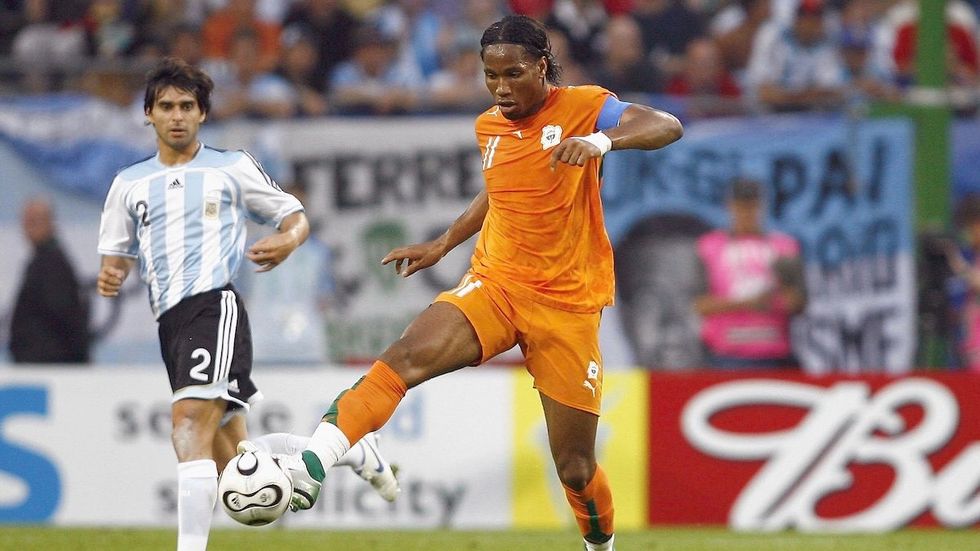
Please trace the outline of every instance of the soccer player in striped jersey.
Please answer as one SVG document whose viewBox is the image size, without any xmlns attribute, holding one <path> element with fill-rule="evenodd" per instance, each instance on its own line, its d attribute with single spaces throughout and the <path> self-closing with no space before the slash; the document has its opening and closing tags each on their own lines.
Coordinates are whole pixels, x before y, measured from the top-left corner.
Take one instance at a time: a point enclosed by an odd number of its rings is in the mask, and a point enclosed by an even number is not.
<svg viewBox="0 0 980 551">
<path fill-rule="evenodd" d="M 236 445 L 247 437 L 244 413 L 261 395 L 251 378 L 252 348 L 248 318 L 242 300 L 231 283 L 244 257 L 256 264 L 260 273 L 280 265 L 309 235 L 309 225 L 301 202 L 282 190 L 246 151 L 227 152 L 209 147 L 198 141 L 198 130 L 210 111 L 211 79 L 204 73 L 178 59 L 166 59 L 148 74 L 144 106 L 147 122 L 156 132 L 158 153 L 121 171 L 110 186 L 102 215 L 98 248 L 102 261 L 97 283 L 99 294 L 114 298 L 133 267 L 138 263 L 140 275 L 148 286 L 150 305 L 157 319 L 161 351 L 172 389 L 172 441 L 178 460 L 178 551 L 204 551 L 216 498 L 218 472 L 236 454 Z M 390 465 L 379 455 L 373 434 L 364 445 L 340 462 L 350 466 L 390 502 L 399 489 Z M 279 433 L 261 437 L 248 444 L 273 453 L 296 453 L 305 447 L 309 438 Z M 260 239 L 245 251 L 246 217 L 275 226 L 279 232 Z"/>
<path fill-rule="evenodd" d="M 431 378 L 484 362 L 518 344 L 542 401 L 552 454 L 561 483 L 589 551 L 613 549 L 613 501 L 607 477 L 595 460 L 595 440 L 602 393 L 602 361 L 597 342 L 601 309 L 612 303 L 614 283 L 612 249 L 604 227 L 600 193 L 600 167 L 603 155 L 612 149 L 659 149 L 681 138 L 682 126 L 674 116 L 644 105 L 622 102 L 609 91 L 597 86 L 559 87 L 559 70 L 543 26 L 524 16 L 508 16 L 486 28 L 481 42 L 485 81 L 495 104 L 476 119 L 476 137 L 483 154 L 484 189 L 443 235 L 432 241 L 394 249 L 383 260 L 405 277 L 436 263 L 449 251 L 480 231 L 470 269 L 458 287 L 443 293 L 409 325 L 402 337 L 388 348 L 359 383 L 339 396 L 328 410 L 300 458 L 286 459 L 294 480 L 294 508 L 307 508 L 315 501 L 325 470 L 343 456 L 349 446 L 387 421 L 407 390 Z"/>
</svg>

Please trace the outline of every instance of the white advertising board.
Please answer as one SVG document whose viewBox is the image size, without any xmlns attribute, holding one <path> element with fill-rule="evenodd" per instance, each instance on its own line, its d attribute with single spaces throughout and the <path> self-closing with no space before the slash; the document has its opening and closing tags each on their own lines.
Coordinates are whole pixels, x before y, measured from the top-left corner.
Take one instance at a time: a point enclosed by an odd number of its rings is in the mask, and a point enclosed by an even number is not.
<svg viewBox="0 0 980 551">
<path fill-rule="evenodd" d="M 170 394 L 162 366 L 159 370 L 81 369 L 0 369 L 0 522 L 51 522 L 58 525 L 173 526 L 176 521 L 176 461 L 170 442 Z M 422 528 L 429 527 L 490 528 L 510 526 L 513 448 L 512 377 L 508 371 L 490 369 L 452 374 L 412 390 L 381 433 L 383 454 L 400 468 L 401 496 L 392 504 L 383 501 L 369 485 L 343 466 L 329 472 L 321 498 L 314 510 L 287 516 L 283 525 L 314 528 Z M 285 431 L 309 435 L 337 393 L 351 385 L 362 372 L 354 369 L 304 369 L 263 366 L 254 376 L 266 398 L 251 411 L 249 419 L 251 434 Z M 215 517 L 220 525 L 235 525 L 220 512 Z"/>
</svg>

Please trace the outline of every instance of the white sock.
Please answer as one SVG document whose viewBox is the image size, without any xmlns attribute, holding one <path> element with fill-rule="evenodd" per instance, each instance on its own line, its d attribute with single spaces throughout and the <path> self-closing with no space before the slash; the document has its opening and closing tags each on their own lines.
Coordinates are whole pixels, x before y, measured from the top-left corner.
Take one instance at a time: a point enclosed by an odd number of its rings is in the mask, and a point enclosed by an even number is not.
<svg viewBox="0 0 980 551">
<path fill-rule="evenodd" d="M 215 461 L 209 459 L 178 463 L 178 536 L 177 551 L 206 551 L 212 515 L 216 501 L 218 475 Z"/>
<path fill-rule="evenodd" d="M 306 449 L 314 453 L 320 461 L 323 469 L 325 471 L 337 463 L 350 450 L 351 445 L 347 438 L 341 430 L 333 424 L 326 422 L 321 422 L 310 439 Z"/>
<path fill-rule="evenodd" d="M 590 542 L 587 540 L 585 540 L 585 546 L 587 551 L 614 551 L 614 535 L 612 535 L 608 541 L 602 544 L 598 544 Z"/>
<path fill-rule="evenodd" d="M 260 449 L 271 454 L 275 453 L 279 454 L 296 455 L 300 454 L 309 444 L 310 438 L 289 433 L 272 433 L 250 440 Z"/>
<path fill-rule="evenodd" d="M 335 464 L 335 466 L 341 465 L 350 467 L 355 469 L 360 467 L 364 464 L 367 457 L 367 449 L 366 449 L 362 439 L 353 445 Z"/>
</svg>

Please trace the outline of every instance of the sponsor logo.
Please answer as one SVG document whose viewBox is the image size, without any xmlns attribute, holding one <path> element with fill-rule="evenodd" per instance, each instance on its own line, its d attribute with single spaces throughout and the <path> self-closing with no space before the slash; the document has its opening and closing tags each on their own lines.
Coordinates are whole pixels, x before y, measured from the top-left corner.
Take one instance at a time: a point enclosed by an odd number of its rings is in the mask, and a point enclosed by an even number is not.
<svg viewBox="0 0 980 551">
<path fill-rule="evenodd" d="M 827 388 L 795 381 L 751 379 L 720 383 L 699 392 L 684 405 L 681 415 L 681 431 L 686 441 L 705 454 L 728 461 L 764 461 L 762 466 L 739 492 L 728 514 L 732 528 L 744 530 L 872 531 L 894 530 L 929 512 L 943 526 L 967 526 L 980 521 L 980 442 L 970 442 L 940 468 L 934 468 L 929 456 L 946 449 L 960 424 L 960 406 L 949 388 L 931 378 L 911 378 L 894 381 L 872 393 L 869 382 L 845 380 Z M 738 418 L 761 417 L 769 407 L 801 409 L 805 415 L 793 426 L 761 433 L 718 426 L 718 418 L 738 410 Z M 867 479 L 854 474 L 872 467 L 886 467 L 894 476 L 883 478 L 882 488 L 869 489 Z M 850 498 L 847 510 L 830 512 L 826 504 L 844 493 Z"/>
</svg>

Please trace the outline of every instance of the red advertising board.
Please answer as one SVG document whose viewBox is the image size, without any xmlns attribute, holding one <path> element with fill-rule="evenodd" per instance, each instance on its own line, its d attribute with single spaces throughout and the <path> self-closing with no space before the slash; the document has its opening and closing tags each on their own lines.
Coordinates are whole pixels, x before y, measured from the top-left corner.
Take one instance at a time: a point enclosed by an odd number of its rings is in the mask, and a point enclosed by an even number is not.
<svg viewBox="0 0 980 551">
<path fill-rule="evenodd" d="M 980 519 L 980 375 L 962 373 L 815 377 L 777 372 L 727 373 L 651 373 L 650 377 L 649 472 L 649 520 L 651 524 L 719 524 L 742 530 L 885 531 L 908 525 L 974 526 Z"/>
</svg>

